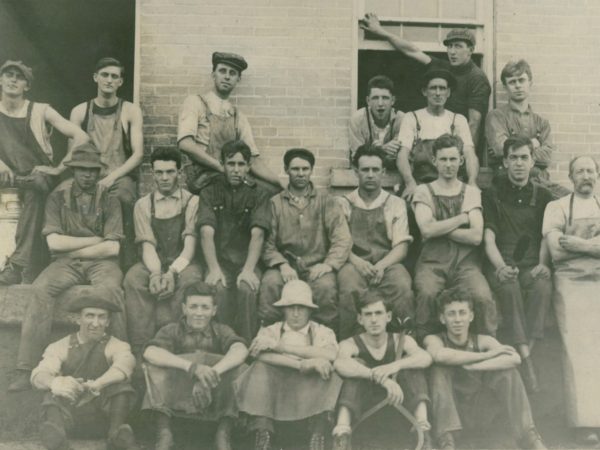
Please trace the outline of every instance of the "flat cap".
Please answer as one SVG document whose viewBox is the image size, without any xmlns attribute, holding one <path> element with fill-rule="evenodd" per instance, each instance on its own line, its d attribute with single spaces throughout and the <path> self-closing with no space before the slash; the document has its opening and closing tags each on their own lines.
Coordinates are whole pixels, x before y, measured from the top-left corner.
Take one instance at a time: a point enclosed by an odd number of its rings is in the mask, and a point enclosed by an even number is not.
<svg viewBox="0 0 600 450">
<path fill-rule="evenodd" d="M 67 308 L 68 312 L 78 312 L 85 308 L 97 308 L 106 310 L 112 312 L 122 312 L 121 306 L 108 299 L 109 293 L 101 287 L 94 287 L 90 286 L 82 289 L 80 295 L 69 304 Z"/>
<path fill-rule="evenodd" d="M 226 64 L 238 70 L 240 73 L 247 69 L 248 65 L 246 61 L 243 56 L 234 53 L 218 52 L 214 52 L 212 55 L 212 61 L 213 67 L 220 63 Z"/>
<path fill-rule="evenodd" d="M 466 28 L 462 28 L 460 29 L 452 29 L 447 35 L 443 42 L 444 46 L 448 46 L 450 42 L 459 40 L 469 43 L 474 47 L 476 44 L 476 40 L 475 36 L 472 31 Z"/>
<path fill-rule="evenodd" d="M 33 73 L 32 69 L 21 61 L 7 60 L 0 68 L 0 74 L 9 68 L 13 67 L 19 69 L 26 79 L 30 85 L 33 80 Z"/>
</svg>

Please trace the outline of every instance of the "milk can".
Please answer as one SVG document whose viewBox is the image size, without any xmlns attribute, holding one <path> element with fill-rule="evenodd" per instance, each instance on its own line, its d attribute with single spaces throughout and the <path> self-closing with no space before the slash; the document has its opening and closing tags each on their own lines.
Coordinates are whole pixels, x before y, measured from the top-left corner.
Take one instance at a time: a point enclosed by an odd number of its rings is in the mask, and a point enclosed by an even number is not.
<svg viewBox="0 0 600 450">
<path fill-rule="evenodd" d="M 17 189 L 13 188 L 0 188 L 0 267 L 3 267 L 8 256 L 12 254 L 15 248 L 15 239 L 17 224 L 21 211 L 21 207 Z"/>
</svg>

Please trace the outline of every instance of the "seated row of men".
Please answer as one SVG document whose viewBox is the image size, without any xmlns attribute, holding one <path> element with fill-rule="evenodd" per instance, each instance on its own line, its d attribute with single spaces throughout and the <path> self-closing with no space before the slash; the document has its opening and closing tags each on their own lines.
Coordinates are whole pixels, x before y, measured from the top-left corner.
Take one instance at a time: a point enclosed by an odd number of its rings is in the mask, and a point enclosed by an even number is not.
<svg viewBox="0 0 600 450">
<path fill-rule="evenodd" d="M 350 450 L 352 434 L 362 421 L 384 412 L 400 427 L 403 415 L 411 421 L 429 449 L 431 426 L 442 450 L 455 449 L 454 438 L 459 430 L 485 425 L 502 416 L 510 426 L 509 433 L 522 448 L 545 448 L 536 429 L 524 385 L 516 368 L 521 360 L 513 348 L 499 343 L 491 336 L 472 333 L 469 328 L 474 315 L 472 302 L 450 289 L 439 296 L 440 318 L 445 330 L 425 337 L 425 351 L 403 329 L 396 333 L 385 331 L 393 315 L 382 295 L 372 291 L 356 299 L 357 319 L 365 330 L 337 344 L 333 330 L 310 319 L 319 308 L 313 301 L 310 285 L 297 279 L 285 283 L 280 300 L 273 305 L 283 313 L 283 320 L 262 328 L 250 346 L 229 327 L 213 321 L 219 310 L 212 291 L 202 282 L 189 286 L 182 297 L 182 318 L 161 328 L 146 344 L 143 354 L 146 390 L 141 410 L 151 411 L 156 430 L 155 450 L 173 450 L 176 441 L 171 424 L 180 418 L 216 422 L 215 449 L 231 450 L 234 425 L 244 416 L 246 437 L 249 432 L 256 450 L 270 450 L 279 422 L 309 422 L 308 449 L 324 450 L 332 434 L 334 450 Z M 139 448 L 127 418 L 136 397 L 129 380 L 136 362 L 128 344 L 108 334 L 108 325 L 120 307 L 89 290 L 70 304 L 70 310 L 78 313 L 79 331 L 51 344 L 30 377 L 33 385 L 45 391 L 40 437 L 46 449 L 67 449 L 67 431 L 93 421 L 108 420 L 108 448 L 133 450 Z M 424 369 L 432 364 L 427 384 Z"/>
</svg>

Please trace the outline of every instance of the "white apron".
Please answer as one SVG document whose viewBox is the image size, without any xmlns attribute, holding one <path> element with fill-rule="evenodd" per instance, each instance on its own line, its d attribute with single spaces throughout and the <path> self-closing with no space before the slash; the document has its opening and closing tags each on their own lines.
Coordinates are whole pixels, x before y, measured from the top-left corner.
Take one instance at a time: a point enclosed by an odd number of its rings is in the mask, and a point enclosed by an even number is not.
<svg viewBox="0 0 600 450">
<path fill-rule="evenodd" d="M 600 427 L 600 258 L 583 256 L 575 259 L 555 263 L 555 308 L 559 330 L 564 344 L 563 358 L 566 395 L 567 419 L 571 427 Z M 573 194 L 571 194 L 569 213 L 564 234 L 576 236 L 588 239 L 600 234 L 600 217 L 573 219 Z M 600 204 L 596 198 L 599 209 Z"/>
</svg>

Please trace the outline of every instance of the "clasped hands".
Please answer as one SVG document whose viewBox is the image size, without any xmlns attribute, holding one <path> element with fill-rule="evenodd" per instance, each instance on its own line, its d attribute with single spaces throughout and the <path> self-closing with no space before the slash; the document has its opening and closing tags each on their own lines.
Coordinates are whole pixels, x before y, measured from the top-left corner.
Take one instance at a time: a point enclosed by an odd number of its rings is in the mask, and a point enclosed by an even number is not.
<svg viewBox="0 0 600 450">
<path fill-rule="evenodd" d="M 175 289 L 175 275 L 173 271 L 169 270 L 163 273 L 154 272 L 150 275 L 149 286 L 149 292 L 154 295 L 158 296 L 159 300 L 165 299 L 173 294 Z"/>
</svg>

